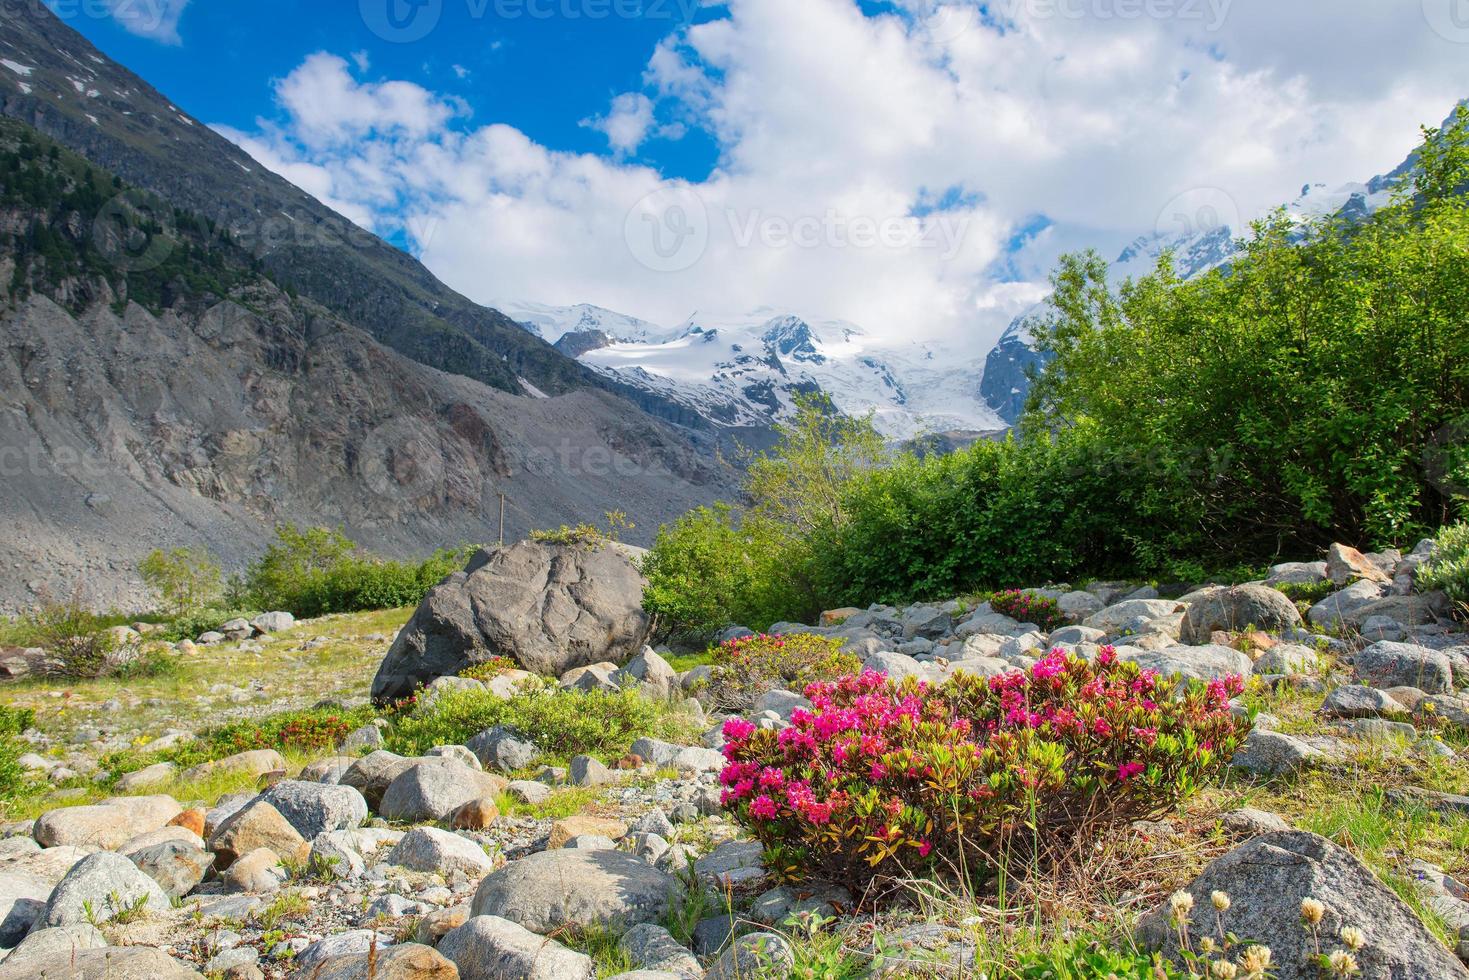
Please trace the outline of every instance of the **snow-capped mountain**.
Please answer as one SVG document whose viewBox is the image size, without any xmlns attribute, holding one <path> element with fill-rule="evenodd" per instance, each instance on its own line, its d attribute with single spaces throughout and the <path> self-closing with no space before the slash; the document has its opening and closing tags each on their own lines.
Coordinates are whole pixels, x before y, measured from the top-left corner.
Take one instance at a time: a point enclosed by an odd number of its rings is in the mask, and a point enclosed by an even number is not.
<svg viewBox="0 0 1469 980">
<path fill-rule="evenodd" d="M 1109 270 L 1113 283 L 1149 274 L 1166 251 L 1172 251 L 1175 271 L 1186 280 L 1227 264 L 1238 252 L 1239 241 L 1250 229 L 1218 224 L 1195 231 L 1150 233 L 1137 238 L 1121 252 Z M 986 358 L 980 389 L 984 403 L 1008 424 L 1013 424 L 1023 411 L 1030 387 L 1028 371 L 1044 365 L 1045 357 L 1034 348 L 1027 322 L 1046 308 L 1044 300 L 1014 319 Z M 1305 185 L 1297 198 L 1285 206 L 1287 213 L 1298 221 L 1336 214 L 1355 220 L 1363 219 L 1389 203 L 1396 185 L 1415 168 L 1416 151 L 1393 170 L 1363 183 L 1349 183 L 1332 189 L 1321 183 Z"/>
<path fill-rule="evenodd" d="M 979 396 L 975 382 L 982 365 L 974 355 L 936 345 L 879 343 L 856 325 L 845 321 L 807 318 L 764 307 L 741 315 L 696 313 L 674 329 L 662 329 L 639 319 L 588 306 L 558 308 L 511 302 L 499 308 L 591 368 L 684 405 L 723 427 L 763 427 L 791 415 L 797 394 L 825 392 L 840 411 L 853 416 L 873 412 L 877 429 L 894 441 L 929 433 L 998 431 L 1006 426 Z"/>
</svg>

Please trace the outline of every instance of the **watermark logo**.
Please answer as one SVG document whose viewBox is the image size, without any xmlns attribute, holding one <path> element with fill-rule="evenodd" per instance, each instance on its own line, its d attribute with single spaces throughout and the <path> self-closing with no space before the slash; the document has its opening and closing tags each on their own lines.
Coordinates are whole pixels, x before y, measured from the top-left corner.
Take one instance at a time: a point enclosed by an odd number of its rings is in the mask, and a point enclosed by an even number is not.
<svg viewBox="0 0 1469 980">
<path fill-rule="evenodd" d="M 93 222 L 92 237 L 94 245 L 108 263 L 126 273 L 146 272 L 160 267 L 172 254 L 177 238 L 171 209 L 142 191 L 131 188 L 113 197 L 102 206 Z"/>
<path fill-rule="evenodd" d="M 1422 0 L 1422 8 L 1425 21 L 1434 32 L 1444 39 L 1457 44 L 1469 44 L 1469 0 Z"/>
<path fill-rule="evenodd" d="M 634 258 L 647 269 L 657 272 L 681 272 L 693 267 L 703 256 L 708 247 L 710 236 L 709 214 L 702 198 L 691 189 L 683 186 L 672 186 L 657 190 L 640 199 L 627 214 L 624 227 L 624 238 Z"/>
<path fill-rule="evenodd" d="M 424 39 L 438 26 L 443 14 L 444 0 L 359 0 L 360 13 L 364 23 L 375 35 L 391 43 L 413 43 Z"/>
<path fill-rule="evenodd" d="M 1237 234 L 1241 228 L 1241 216 L 1239 208 L 1231 195 L 1218 187 L 1201 187 L 1188 190 L 1175 196 L 1160 210 L 1155 226 L 1155 232 L 1161 237 L 1196 238 L 1219 232 Z"/>
<path fill-rule="evenodd" d="M 412 417 L 397 417 L 374 428 L 363 442 L 357 468 L 369 489 L 379 496 L 399 500 L 420 500 L 438 493 L 445 478 L 444 452 L 440 436 L 434 427 L 424 420 Z"/>
</svg>

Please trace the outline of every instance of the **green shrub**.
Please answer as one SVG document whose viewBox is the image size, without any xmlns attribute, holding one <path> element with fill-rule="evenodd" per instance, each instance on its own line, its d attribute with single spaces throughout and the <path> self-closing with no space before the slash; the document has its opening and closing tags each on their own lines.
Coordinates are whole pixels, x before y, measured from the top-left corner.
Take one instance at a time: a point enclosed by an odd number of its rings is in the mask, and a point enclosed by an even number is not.
<svg viewBox="0 0 1469 980">
<path fill-rule="evenodd" d="M 800 692 L 809 684 L 829 680 L 860 671 L 861 663 L 854 655 L 842 653 L 843 640 L 804 633 L 770 635 L 759 634 L 733 639 L 715 648 L 707 696 L 715 711 L 734 712 L 749 710 L 763 693 L 778 688 Z"/>
<path fill-rule="evenodd" d="M 179 616 L 169 621 L 159 636 L 170 641 L 193 640 L 206 632 L 215 631 L 226 622 L 239 618 L 251 621 L 259 614 L 259 610 L 247 609 L 200 609 Z"/>
<path fill-rule="evenodd" d="M 460 671 L 457 676 L 480 681 L 489 681 L 503 674 L 520 669 L 518 663 L 511 658 L 500 656 L 493 656 L 487 660 L 473 665 Z"/>
<path fill-rule="evenodd" d="M 1240 677 L 1194 685 L 1175 695 L 1172 681 L 1140 669 L 1105 647 L 1093 663 L 1054 651 L 1027 671 L 986 679 L 963 673 L 934 688 L 910 678 L 896 684 L 874 671 L 806 689 L 813 708 L 793 712 L 791 727 L 776 733 L 735 717 L 724 726 L 729 764 L 721 774 L 724 803 L 766 848 L 772 866 L 782 874 L 838 882 L 860 891 L 877 880 L 956 871 L 978 875 L 996 872 L 999 859 L 1021 867 L 1081 857 L 1101 836 L 1170 808 L 1227 765 L 1246 727 L 1231 715 L 1229 699 L 1244 687 Z"/>
<path fill-rule="evenodd" d="M 541 543 L 565 545 L 576 545 L 596 549 L 618 541 L 623 531 L 635 529 L 636 525 L 629 521 L 625 513 L 620 511 L 607 511 L 605 515 L 605 529 L 592 524 L 582 523 L 575 526 L 562 525 L 556 530 L 532 530 L 531 540 Z"/>
<path fill-rule="evenodd" d="M 58 600 L 44 595 L 37 607 L 22 618 L 22 632 L 29 637 L 31 642 L 45 650 L 49 659 L 46 671 L 58 676 L 79 679 L 95 679 L 114 675 L 127 658 L 115 637 L 107 632 L 109 627 L 105 619 L 91 612 L 78 589 L 68 600 Z"/>
<path fill-rule="evenodd" d="M 234 722 L 204 731 L 196 741 L 195 751 L 202 751 L 210 758 L 218 758 L 239 752 L 261 749 L 276 749 L 280 751 L 318 751 L 334 749 L 354 730 L 370 722 L 376 716 L 373 707 L 365 706 L 353 709 L 322 707 L 276 713 L 262 718 Z"/>
<path fill-rule="evenodd" d="M 1453 601 L 1463 606 L 1469 604 L 1469 523 L 1461 523 L 1442 528 L 1435 539 L 1435 549 L 1430 559 L 1420 569 L 1415 579 L 1415 587 L 1420 591 L 1441 590 Z"/>
<path fill-rule="evenodd" d="M 1018 622 L 1035 624 L 1046 634 L 1066 625 L 1067 619 L 1060 611 L 1057 601 L 1048 597 L 1017 589 L 1013 589 L 991 594 L 987 600 L 994 611 L 1010 617 Z"/>
<path fill-rule="evenodd" d="M 487 691 L 449 691 L 397 720 L 387 739 L 387 748 L 405 755 L 417 755 L 437 745 L 463 743 L 483 730 L 497 726 L 509 726 L 538 745 L 542 751 L 558 758 L 587 753 L 608 756 L 622 755 L 636 738 L 644 736 L 669 737 L 688 735 L 688 723 L 662 703 L 647 698 L 633 689 L 619 692 L 543 690 L 503 699 Z"/>
<path fill-rule="evenodd" d="M 664 636 L 706 637 L 732 624 L 745 613 L 744 606 L 752 592 L 753 563 L 747 558 L 745 538 L 735 526 L 733 508 L 719 502 L 711 507 L 699 507 L 660 529 L 652 547 L 642 560 L 641 570 L 648 582 L 643 594 L 643 606 L 655 619 L 657 632 Z"/>
<path fill-rule="evenodd" d="M 206 607 L 221 595 L 222 575 L 219 565 L 205 551 L 186 548 L 177 548 L 167 552 L 156 549 L 140 562 L 139 571 L 144 581 L 158 596 L 164 609 L 175 618 L 188 615 Z"/>
<path fill-rule="evenodd" d="M 277 539 L 247 571 L 239 590 L 244 601 L 255 608 L 288 611 L 303 619 L 330 614 L 418 605 L 430 588 L 464 566 L 474 549 L 466 546 L 456 550 L 442 549 L 420 563 L 384 560 L 360 552 L 355 543 L 340 532 L 324 528 L 301 529 L 289 524 L 277 528 Z"/>
</svg>

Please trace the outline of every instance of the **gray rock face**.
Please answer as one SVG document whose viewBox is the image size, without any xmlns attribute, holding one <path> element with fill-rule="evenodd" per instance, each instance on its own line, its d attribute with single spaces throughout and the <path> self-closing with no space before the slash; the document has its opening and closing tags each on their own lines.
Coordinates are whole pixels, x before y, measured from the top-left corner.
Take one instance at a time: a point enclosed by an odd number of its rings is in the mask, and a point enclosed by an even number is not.
<svg viewBox="0 0 1469 980">
<path fill-rule="evenodd" d="M 164 912 L 170 908 L 170 898 L 157 883 L 126 858 L 114 853 L 103 851 L 88 856 L 71 869 L 51 894 L 41 920 L 45 926 L 68 926 L 87 922 L 86 903 L 90 903 L 96 922 L 109 921 L 122 911 L 140 902 L 150 911 Z"/>
<path fill-rule="evenodd" d="M 1365 948 L 1356 955 L 1363 976 L 1404 980 L 1446 980 L 1469 977 L 1469 971 L 1435 939 L 1417 916 L 1359 860 L 1329 841 L 1308 832 L 1287 831 L 1258 836 L 1212 862 L 1186 889 L 1195 899 L 1196 936 L 1214 930 L 1210 894 L 1217 889 L 1230 895 L 1233 904 L 1223 915 L 1224 929 L 1270 946 L 1280 980 L 1315 980 L 1319 975 L 1311 935 L 1299 925 L 1301 901 L 1309 896 L 1327 907 L 1319 929 L 1323 952 L 1341 948 L 1335 937 L 1344 925 L 1362 929 L 1368 938 Z M 1177 938 L 1169 922 L 1167 905 L 1144 916 L 1137 929 L 1140 942 L 1179 962 Z"/>
<path fill-rule="evenodd" d="M 356 761 L 340 778 L 340 784 L 353 787 L 362 793 L 371 810 L 378 810 L 384 793 L 395 778 L 412 765 L 414 761 L 384 750 L 376 750 Z"/>
<path fill-rule="evenodd" d="M 504 784 L 503 780 L 450 759 L 434 759 L 415 762 L 394 779 L 383 796 L 378 812 L 386 819 L 411 823 L 442 820 L 463 804 L 476 799 L 494 795 Z"/>
<path fill-rule="evenodd" d="M 1218 587 L 1204 590 L 1189 604 L 1180 633 L 1180 639 L 1187 644 L 1208 644 L 1213 631 L 1239 631 L 1251 626 L 1256 629 L 1277 633 L 1300 626 L 1302 622 L 1300 614 L 1294 603 L 1278 590 L 1263 585 L 1247 584 L 1230 587 Z"/>
<path fill-rule="evenodd" d="M 29 955 L 13 963 L 8 960 L 0 966 L 0 980 L 36 980 L 40 978 L 66 978 L 70 980 L 202 980 L 202 975 L 158 949 L 144 946 L 132 947 L 104 947 L 74 951 L 58 951 L 40 955 Z"/>
<path fill-rule="evenodd" d="M 180 898 L 186 895 L 201 883 L 214 861 L 213 855 L 203 849 L 185 841 L 168 841 L 148 847 L 129 855 L 134 864 L 162 887 L 170 898 Z"/>
<path fill-rule="evenodd" d="M 540 754 L 539 748 L 532 742 L 522 737 L 515 731 L 502 727 L 495 727 L 482 732 L 469 739 L 466 746 L 478 759 L 485 769 L 492 769 L 507 773 L 530 766 Z"/>
<path fill-rule="evenodd" d="M 1295 674 L 1311 672 L 1319 662 L 1319 655 L 1311 648 L 1299 645 L 1282 643 L 1268 650 L 1257 659 L 1253 669 L 1255 674 Z"/>
<path fill-rule="evenodd" d="M 1322 627 L 1331 627 L 1337 624 L 1347 622 L 1352 613 L 1383 598 L 1387 593 L 1387 588 L 1382 584 L 1363 580 L 1355 583 L 1330 595 L 1313 605 L 1306 616 L 1312 624 Z"/>
<path fill-rule="evenodd" d="M 667 699 L 679 689 L 678 674 L 664 658 L 651 648 L 646 647 L 639 654 L 611 676 L 611 680 L 620 687 L 639 686 L 645 693 L 654 698 Z"/>
<path fill-rule="evenodd" d="M 573 951 L 552 939 L 538 935 L 507 919 L 486 915 L 478 915 L 446 934 L 437 949 L 457 966 L 460 980 L 498 980 L 509 976 L 526 980 L 591 980 L 596 975 L 591 957 Z"/>
<path fill-rule="evenodd" d="M 1259 775 L 1280 775 L 1293 772 L 1326 761 L 1326 756 L 1321 751 L 1292 736 L 1273 731 L 1257 728 L 1251 731 L 1232 759 L 1232 766 Z"/>
<path fill-rule="evenodd" d="M 1134 647 L 1119 648 L 1118 657 L 1137 663 L 1140 667 L 1157 671 L 1160 675 L 1209 680 L 1235 675 L 1249 677 L 1254 665 L 1244 653 L 1226 646 L 1209 644 L 1200 646 L 1176 645 L 1159 650 L 1146 650 Z"/>
<path fill-rule="evenodd" d="M 391 647 L 373 682 L 372 695 L 379 702 L 405 696 L 432 678 L 452 674 L 492 656 L 507 656 L 532 672 L 558 676 L 573 667 L 607 661 L 623 663 L 641 651 L 652 624 L 640 605 L 645 580 L 618 548 L 610 546 L 599 548 L 525 542 L 478 552 L 465 568 L 431 590 Z"/>
<path fill-rule="evenodd" d="M 43 880 L 24 873 L 5 872 L 0 874 L 0 949 L 9 949 L 20 943 L 35 922 L 43 913 L 53 887 Z"/>
<path fill-rule="evenodd" d="M 681 978 L 698 978 L 703 976 L 703 970 L 692 951 L 678 943 L 666 929 L 655 924 L 645 923 L 634 927 L 626 932 L 619 941 L 619 945 L 627 954 L 630 960 L 644 970 L 668 973 Z"/>
<path fill-rule="evenodd" d="M 675 879 L 634 856 L 617 851 L 562 849 L 537 853 L 514 862 L 485 878 L 479 885 L 472 904 L 473 915 L 490 915 L 507 919 L 542 935 L 564 925 L 617 925 L 627 927 L 659 918 L 678 884 Z"/>
<path fill-rule="evenodd" d="M 447 877 L 457 871 L 471 878 L 483 876 L 493 870 L 494 863 L 480 846 L 459 835 L 435 828 L 420 827 L 410 830 L 384 859 L 386 863 L 422 872 L 440 872 Z"/>
<path fill-rule="evenodd" d="M 1337 718 L 1371 718 L 1406 713 L 1406 709 L 1388 694 L 1381 690 L 1360 685 L 1348 685 L 1331 690 L 1320 709 L 1323 716 Z"/>
<path fill-rule="evenodd" d="M 1449 659 L 1441 652 L 1416 645 L 1380 641 L 1358 652 L 1354 659 L 1354 666 L 1358 677 L 1365 683 L 1379 688 L 1400 687 L 1414 687 L 1430 694 L 1450 693 L 1453 689 L 1452 672 Z"/>
<path fill-rule="evenodd" d="M 787 940 L 778 934 L 763 932 L 739 937 L 710 967 L 705 975 L 706 980 L 741 980 L 748 977 L 761 976 L 785 976 L 794 968 L 794 952 Z"/>
<path fill-rule="evenodd" d="M 1150 621 L 1170 616 L 1180 608 L 1179 603 L 1169 600 L 1145 599 L 1124 601 L 1108 607 L 1086 618 L 1082 625 L 1101 630 L 1105 633 L 1112 634 L 1128 626 L 1137 620 Z"/>
<path fill-rule="evenodd" d="M 6 968 L 14 969 L 30 959 L 38 960 L 57 954 L 69 954 L 82 950 L 103 948 L 107 946 L 107 941 L 100 931 L 90 924 L 84 923 L 70 926 L 35 929 L 20 942 L 5 960 Z"/>
<path fill-rule="evenodd" d="M 379 950 L 375 955 L 368 952 L 360 952 L 328 960 L 319 967 L 302 967 L 292 974 L 293 980 L 458 980 L 458 973 L 454 964 L 431 947 L 415 943 L 405 943 L 384 948 L 385 943 L 379 943 Z"/>
<path fill-rule="evenodd" d="M 289 821 L 307 841 L 325 832 L 351 829 L 360 825 L 368 816 L 367 802 L 359 790 L 351 786 L 287 780 L 279 783 L 262 794 L 259 798 L 269 803 Z"/>
</svg>

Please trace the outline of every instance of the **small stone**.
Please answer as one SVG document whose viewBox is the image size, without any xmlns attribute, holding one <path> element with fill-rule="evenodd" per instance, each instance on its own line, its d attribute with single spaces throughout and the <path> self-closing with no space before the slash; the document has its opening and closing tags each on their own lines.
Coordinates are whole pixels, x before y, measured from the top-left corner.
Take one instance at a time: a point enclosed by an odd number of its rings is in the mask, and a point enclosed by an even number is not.
<svg viewBox="0 0 1469 980">
<path fill-rule="evenodd" d="M 569 840 L 581 836 L 602 836 L 614 841 L 621 839 L 628 833 L 627 825 L 615 820 L 584 815 L 574 815 L 554 822 L 551 827 L 547 850 L 563 847 Z"/>
<path fill-rule="evenodd" d="M 409 831 L 384 859 L 386 863 L 422 872 L 436 872 L 447 876 L 459 872 L 471 877 L 480 877 L 494 870 L 494 862 L 479 845 L 461 836 L 437 828 L 419 827 Z"/>
<path fill-rule="evenodd" d="M 177 826 L 188 830 L 201 838 L 205 837 L 205 823 L 206 811 L 199 808 L 191 808 L 180 813 L 169 821 L 168 826 Z"/>
<path fill-rule="evenodd" d="M 494 799 L 486 797 L 466 802 L 453 812 L 450 818 L 450 826 L 456 830 L 482 831 L 488 829 L 499 816 L 499 811 Z"/>
<path fill-rule="evenodd" d="M 269 848 L 261 847 L 242 855 L 231 864 L 221 877 L 222 882 L 228 890 L 236 892 L 263 893 L 275 891 L 286 881 L 286 875 L 279 856 Z"/>
</svg>

